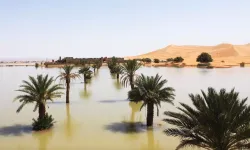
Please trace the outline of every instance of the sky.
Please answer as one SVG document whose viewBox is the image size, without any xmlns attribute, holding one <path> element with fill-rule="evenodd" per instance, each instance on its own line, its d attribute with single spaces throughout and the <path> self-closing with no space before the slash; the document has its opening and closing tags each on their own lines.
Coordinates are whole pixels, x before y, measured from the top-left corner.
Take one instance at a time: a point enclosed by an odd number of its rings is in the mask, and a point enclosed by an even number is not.
<svg viewBox="0 0 250 150">
<path fill-rule="evenodd" d="M 221 43 L 244 44 L 250 43 L 250 0 L 164 0 L 0 0 L 0 58 L 32 58 L 58 58 L 59 56 L 66 57 L 66 56 L 77 57 L 132 56 L 149 52 L 172 44 L 177 45 L 216 45 Z"/>
</svg>

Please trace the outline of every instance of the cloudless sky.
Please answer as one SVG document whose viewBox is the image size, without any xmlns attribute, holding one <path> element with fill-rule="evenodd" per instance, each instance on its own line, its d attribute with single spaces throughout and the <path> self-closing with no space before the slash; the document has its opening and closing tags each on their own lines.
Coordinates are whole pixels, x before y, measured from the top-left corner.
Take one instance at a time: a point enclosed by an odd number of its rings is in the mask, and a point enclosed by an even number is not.
<svg viewBox="0 0 250 150">
<path fill-rule="evenodd" d="M 21 57 L 25 58 L 30 57 L 55 58 L 68 56 L 77 57 L 125 56 L 131 56 L 146 53 L 166 46 L 171 44 L 180 45 L 215 45 L 221 43 L 244 44 L 250 43 L 250 0 L 0 0 L 0 57 Z"/>
</svg>

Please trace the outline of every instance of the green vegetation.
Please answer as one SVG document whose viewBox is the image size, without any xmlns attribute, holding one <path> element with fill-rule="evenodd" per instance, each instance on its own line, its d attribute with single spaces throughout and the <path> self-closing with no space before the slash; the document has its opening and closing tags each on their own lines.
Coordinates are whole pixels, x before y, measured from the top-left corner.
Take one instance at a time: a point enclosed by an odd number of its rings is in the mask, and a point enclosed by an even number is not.
<svg viewBox="0 0 250 150">
<path fill-rule="evenodd" d="M 48 115 L 48 113 L 46 113 L 44 117 L 45 118 L 39 118 L 38 116 L 37 120 L 33 119 L 33 124 L 32 122 L 33 130 L 35 131 L 39 131 L 49 129 L 53 126 L 55 122 L 53 118 L 52 119 L 52 115 Z"/>
<path fill-rule="evenodd" d="M 173 58 L 169 58 L 168 57 L 167 62 L 173 62 L 175 60 Z"/>
<path fill-rule="evenodd" d="M 206 63 L 212 62 L 213 60 L 210 54 L 209 54 L 205 52 L 202 53 L 198 56 L 196 60 L 197 62 Z"/>
<path fill-rule="evenodd" d="M 94 64 L 92 66 L 92 67 L 94 71 L 95 74 L 96 68 L 97 70 L 101 68 L 102 64 L 102 60 L 98 60 L 94 61 Z"/>
<path fill-rule="evenodd" d="M 91 71 L 89 66 L 85 66 L 79 69 L 79 74 L 82 74 L 84 77 L 84 83 L 87 83 L 87 79 L 91 79 L 92 77 L 92 73 L 94 72 Z"/>
<path fill-rule="evenodd" d="M 184 62 L 183 61 L 185 60 L 181 57 L 177 57 L 172 60 L 176 63 Z"/>
<path fill-rule="evenodd" d="M 124 73 L 122 72 L 122 68 L 121 65 L 116 65 L 114 68 L 114 72 L 116 75 L 117 79 L 119 79 L 120 75 L 120 74 Z"/>
<path fill-rule="evenodd" d="M 241 64 L 240 62 L 240 67 L 245 67 L 245 63 L 243 61 Z"/>
<path fill-rule="evenodd" d="M 33 122 L 33 129 L 36 130 L 41 130 L 50 128 L 53 124 L 53 120 L 49 119 L 53 117 L 47 117 L 46 114 L 46 101 L 49 100 L 53 101 L 54 97 L 55 98 L 61 97 L 62 93 L 63 92 L 58 92 L 63 89 L 60 84 L 53 84 L 54 80 L 53 77 L 48 78 L 48 75 L 42 76 L 44 75 L 38 75 L 37 78 L 36 78 L 29 76 L 29 81 L 23 81 L 23 83 L 18 91 L 23 93 L 15 98 L 15 102 L 17 100 L 22 103 L 21 104 L 17 109 L 17 113 L 19 113 L 25 105 L 31 103 L 35 103 L 34 113 L 38 108 L 39 115 L 38 120 Z M 42 121 L 43 125 L 39 126 L 39 122 L 40 124 Z"/>
<path fill-rule="evenodd" d="M 95 64 L 93 64 L 92 67 L 94 71 L 94 74 L 97 68 L 97 65 Z"/>
<path fill-rule="evenodd" d="M 122 74 L 121 81 L 122 79 L 122 83 L 124 86 L 128 86 L 126 85 L 130 84 L 132 90 L 134 87 L 134 82 L 136 74 L 136 72 L 140 67 L 141 69 L 141 64 L 139 63 L 135 60 L 129 60 L 121 66 Z"/>
<path fill-rule="evenodd" d="M 172 103 L 173 99 L 174 101 L 174 93 L 173 95 L 174 89 L 170 87 L 164 87 L 168 80 L 164 80 L 160 79 L 163 78 L 157 74 L 154 78 L 154 76 L 148 77 L 150 76 L 144 76 L 143 74 L 136 80 L 135 85 L 136 87 L 131 90 L 128 94 L 128 98 L 132 101 L 136 102 L 143 101 L 141 108 L 146 107 L 147 107 L 147 126 L 152 126 L 153 124 L 154 110 L 154 105 L 156 105 L 157 109 L 157 115 L 159 115 L 159 107 L 161 106 L 161 102 L 165 102 Z"/>
<path fill-rule="evenodd" d="M 154 59 L 154 63 L 159 63 L 161 61 L 158 59 Z"/>
<path fill-rule="evenodd" d="M 58 78 L 62 81 L 65 81 L 66 85 L 66 103 L 69 103 L 69 97 L 70 85 L 71 79 L 81 78 L 80 77 L 80 75 L 76 73 L 74 73 L 72 72 L 74 68 L 74 66 L 66 65 L 62 68 L 63 70 L 57 78 Z"/>
<path fill-rule="evenodd" d="M 194 106 L 194 107 L 180 102 L 181 107 L 177 107 L 180 112 L 173 112 L 169 111 L 165 112 L 165 116 L 169 117 L 163 120 L 172 125 L 176 126 L 176 128 L 170 128 L 165 131 L 166 134 L 170 136 L 180 137 L 181 141 L 180 145 L 175 149 L 180 149 L 189 146 L 194 146 L 206 149 L 217 150 L 250 149 L 250 108 L 247 104 L 247 98 L 240 100 L 239 97 L 239 93 L 234 91 L 234 89 L 227 93 L 225 89 L 221 89 L 218 93 L 214 88 L 208 88 L 208 92 L 206 94 L 203 90 L 201 95 L 196 95 L 190 94 L 189 96 Z"/>
<path fill-rule="evenodd" d="M 115 73 L 115 68 L 118 64 L 118 59 L 116 57 L 112 57 L 112 59 L 108 61 L 108 68 L 110 69 L 110 73 L 113 73 L 111 74 Z"/>
<path fill-rule="evenodd" d="M 151 63 L 153 61 L 149 58 L 143 58 L 142 61 L 146 63 Z"/>
<path fill-rule="evenodd" d="M 250 149 L 250 108 L 247 104 L 247 98 L 240 101 L 239 94 L 233 90 L 227 92 L 224 88 L 219 91 L 209 87 L 207 93 L 201 90 L 202 94 L 197 95 L 189 94 L 193 106 L 182 103 L 177 107 L 178 111 L 166 111 L 164 114 L 166 115 L 165 122 L 174 126 L 165 130 L 165 133 L 170 136 L 180 137 L 181 141 L 176 149 L 180 149 L 189 146 L 197 147 L 206 149 L 217 150 Z M 108 67 L 111 73 L 118 79 L 115 84 L 119 90 L 121 84 L 126 87 L 130 85 L 131 89 L 128 93 L 128 98 L 131 102 L 142 103 L 140 110 L 146 106 L 146 123 L 147 127 L 153 126 L 155 108 L 158 116 L 160 107 L 162 102 L 173 104 L 175 96 L 173 87 L 167 87 L 167 81 L 157 74 L 154 76 L 146 76 L 142 74 L 137 76 L 136 71 L 141 68 L 141 64 L 137 61 L 142 61 L 148 63 L 152 62 L 150 58 L 139 59 L 135 60 L 129 60 L 121 64 L 118 58 L 112 56 L 112 59 L 105 58 L 89 60 L 84 59 L 74 62 L 84 66 L 79 69 L 78 73 L 73 72 L 75 66 L 69 65 L 65 65 L 57 78 L 66 83 L 66 103 L 69 103 L 70 81 L 79 78 L 81 73 L 84 78 L 84 83 L 87 83 L 87 79 L 91 79 L 93 73 L 90 68 L 92 65 L 94 72 L 101 67 L 104 60 L 107 60 Z M 14 98 L 21 103 L 17 110 L 18 114 L 26 104 L 35 103 L 34 111 L 38 110 L 39 115 L 37 119 L 33 119 L 33 130 L 38 131 L 48 129 L 54 125 L 54 118 L 46 112 L 46 101 L 60 97 L 63 93 L 59 91 L 63 89 L 60 84 L 55 84 L 53 77 L 38 75 L 36 78 L 29 76 L 29 81 L 23 81 L 23 83 L 18 91 L 23 93 Z M 214 68 L 210 64 L 213 60 L 211 56 L 207 53 L 203 53 L 197 57 L 197 62 L 201 62 L 196 67 L 209 68 Z M 174 58 L 168 58 L 166 62 L 173 62 L 172 66 L 181 67 L 185 66 L 182 56 Z M 92 95 L 87 89 L 87 84 L 85 84 L 81 96 L 87 99 Z M 65 59 L 59 58 L 59 61 L 67 64 L 71 58 Z M 131 120 L 134 121 L 136 111 L 132 110 Z M 154 59 L 154 63 L 159 63 L 160 59 Z M 239 66 L 244 67 L 246 63 L 242 62 Z M 40 66 L 36 62 L 35 67 Z"/>
</svg>

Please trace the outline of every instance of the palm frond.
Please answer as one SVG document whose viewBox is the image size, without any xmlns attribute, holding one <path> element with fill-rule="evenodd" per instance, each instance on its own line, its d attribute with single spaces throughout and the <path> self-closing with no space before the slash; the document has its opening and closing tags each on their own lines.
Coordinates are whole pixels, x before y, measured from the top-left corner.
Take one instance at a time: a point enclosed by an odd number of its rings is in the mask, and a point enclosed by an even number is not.
<svg viewBox="0 0 250 150">
<path fill-rule="evenodd" d="M 239 93 L 233 89 L 227 92 L 224 88 L 217 92 L 214 88 L 208 88 L 207 93 L 201 91 L 201 95 L 197 94 L 197 95 L 190 94 L 189 96 L 192 102 L 194 107 L 180 102 L 181 107 L 178 106 L 179 112 L 165 112 L 165 116 L 169 117 L 163 120 L 168 123 L 177 127 L 177 128 L 166 129 L 165 133 L 170 136 L 176 136 L 181 138 L 181 142 L 177 148 L 178 149 L 182 148 L 186 146 L 192 146 L 201 147 L 207 149 L 226 149 L 230 150 L 239 149 L 250 149 L 250 107 L 246 105 L 246 98 L 242 100 L 239 99 Z"/>
</svg>

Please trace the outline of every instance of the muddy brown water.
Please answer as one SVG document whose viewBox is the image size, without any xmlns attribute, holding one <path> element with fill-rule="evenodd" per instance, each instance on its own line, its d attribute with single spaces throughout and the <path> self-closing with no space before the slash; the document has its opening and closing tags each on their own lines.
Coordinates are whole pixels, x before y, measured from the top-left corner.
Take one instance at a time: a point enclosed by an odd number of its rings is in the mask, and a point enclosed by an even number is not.
<svg viewBox="0 0 250 150">
<path fill-rule="evenodd" d="M 162 121 L 164 117 L 163 112 L 169 110 L 176 111 L 175 107 L 180 101 L 191 105 L 188 95 L 190 93 L 200 93 L 200 89 L 205 89 L 210 86 L 217 88 L 215 89 L 225 88 L 230 89 L 234 87 L 239 92 L 241 99 L 250 95 L 249 89 L 250 77 L 250 68 L 208 69 L 186 68 L 146 67 L 139 69 L 138 74 L 143 73 L 146 75 L 154 75 L 158 73 L 168 80 L 167 85 L 175 88 L 176 92 L 175 106 L 169 104 L 162 104 L 160 111 L 160 116 L 155 116 L 154 121 L 155 126 L 153 130 L 146 130 L 145 125 L 146 114 L 145 109 L 140 110 L 141 103 L 135 104 L 126 100 L 129 88 L 125 88 L 120 85 L 115 78 L 112 78 L 107 67 L 102 67 L 95 75 L 89 84 L 84 87 L 83 80 L 76 80 L 71 82 L 70 101 L 70 105 L 65 105 L 65 95 L 61 98 L 54 101 L 54 103 L 48 102 L 48 107 L 47 111 L 52 114 L 56 121 L 55 125 L 51 130 L 42 132 L 31 132 L 31 126 L 32 118 L 37 118 L 37 112 L 33 112 L 34 105 L 26 105 L 21 112 L 17 115 L 16 110 L 19 105 L 19 102 L 13 102 L 14 97 L 19 93 L 15 91 L 23 80 L 27 80 L 29 75 L 34 76 L 38 74 L 48 74 L 55 77 L 60 73 L 58 68 L 49 69 L 43 68 L 36 69 L 33 67 L 0 67 L 0 97 L 0 150 L 67 150 L 84 149 L 93 150 L 97 149 L 104 150 L 128 150 L 173 150 L 180 143 L 178 138 L 166 136 L 163 132 L 169 125 Z M 194 148 L 185 148 L 189 150 Z"/>
</svg>

